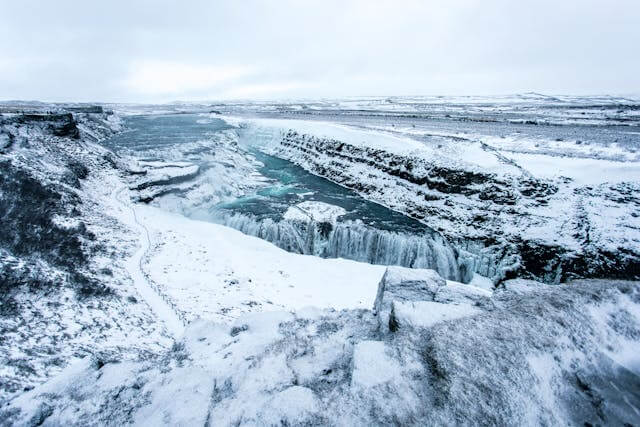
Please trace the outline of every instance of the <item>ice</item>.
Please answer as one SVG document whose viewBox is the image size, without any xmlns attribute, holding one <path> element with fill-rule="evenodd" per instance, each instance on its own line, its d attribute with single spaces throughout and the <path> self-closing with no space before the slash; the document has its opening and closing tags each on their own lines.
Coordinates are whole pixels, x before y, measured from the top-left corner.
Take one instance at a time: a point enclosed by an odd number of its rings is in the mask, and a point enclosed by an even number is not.
<svg viewBox="0 0 640 427">
<path fill-rule="evenodd" d="M 259 220 L 247 215 L 218 213 L 214 218 L 215 221 L 241 231 L 246 234 L 258 237 L 273 243 L 277 246 L 291 252 L 333 258 L 343 258 L 376 264 L 406 266 L 414 268 L 433 268 L 447 278 L 460 281 L 468 279 L 462 274 L 460 264 L 466 260 L 456 258 L 455 248 L 436 234 L 422 236 L 399 233 L 376 229 L 354 221 L 337 222 L 328 229 L 319 223 L 299 223 L 290 220 L 276 221 L 269 219 Z M 295 208 L 289 208 L 289 217 L 299 217 L 292 212 Z"/>
<path fill-rule="evenodd" d="M 337 218 L 346 214 L 346 210 L 341 207 L 322 202 L 312 201 L 305 201 L 290 207 L 287 210 L 283 216 L 284 219 L 292 221 L 316 222 L 320 223 L 324 222 L 332 224 L 336 223 Z"/>
</svg>

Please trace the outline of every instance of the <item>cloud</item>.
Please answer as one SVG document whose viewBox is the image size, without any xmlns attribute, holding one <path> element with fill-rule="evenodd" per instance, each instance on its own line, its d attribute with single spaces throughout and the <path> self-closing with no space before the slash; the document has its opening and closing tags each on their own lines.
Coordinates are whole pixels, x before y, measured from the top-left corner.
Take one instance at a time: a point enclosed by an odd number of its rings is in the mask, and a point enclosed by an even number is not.
<svg viewBox="0 0 640 427">
<path fill-rule="evenodd" d="M 255 73 L 255 69 L 249 66 L 225 65 L 204 65 L 156 60 L 146 60 L 142 61 L 133 61 L 130 66 L 129 73 L 124 80 L 123 84 L 126 89 L 135 94 L 154 97 L 179 96 L 186 93 L 199 92 L 205 95 L 219 92 L 222 84 L 226 84 Z"/>
<path fill-rule="evenodd" d="M 282 82 L 280 83 L 272 83 L 248 84 L 235 86 L 219 95 L 219 98 L 224 99 L 249 99 L 272 98 L 281 98 L 293 92 L 298 92 L 301 90 L 313 88 L 314 84 L 303 82 Z"/>
<path fill-rule="evenodd" d="M 334 97 L 358 95 L 495 94 L 527 91 L 577 93 L 636 93 L 640 84 L 640 55 L 633 55 L 640 39 L 640 3 L 636 0 L 578 0 L 519 2 L 508 0 L 454 0 L 447 2 L 408 0 L 325 0 L 321 1 L 269 0 L 224 1 L 194 0 L 184 3 L 168 0 L 155 0 L 95 2 L 22 0 L 4 2 L 0 19 L 0 98 L 151 102 L 262 97 Z"/>
</svg>

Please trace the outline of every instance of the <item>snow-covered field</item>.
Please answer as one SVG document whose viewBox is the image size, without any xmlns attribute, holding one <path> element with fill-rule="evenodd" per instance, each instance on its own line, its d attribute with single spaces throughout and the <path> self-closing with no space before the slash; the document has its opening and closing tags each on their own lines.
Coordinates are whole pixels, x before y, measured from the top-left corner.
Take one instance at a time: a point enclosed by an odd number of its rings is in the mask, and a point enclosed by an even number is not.
<svg viewBox="0 0 640 427">
<path fill-rule="evenodd" d="M 16 398 L 4 412 L 6 419 L 19 424 L 45 420 L 48 424 L 225 425 L 303 424 L 356 425 L 417 424 L 421 425 L 476 424 L 635 424 L 640 418 L 638 355 L 629 351 L 640 332 L 640 315 L 637 282 L 585 282 L 559 287 L 524 281 L 511 281 L 494 294 L 465 285 L 446 284 L 431 270 L 390 269 L 380 283 L 374 311 L 366 310 L 337 311 L 313 309 L 248 314 L 227 325 L 200 320 L 189 325 L 183 338 L 163 357 L 138 363 L 86 360 L 65 370 L 60 376 Z"/>
</svg>

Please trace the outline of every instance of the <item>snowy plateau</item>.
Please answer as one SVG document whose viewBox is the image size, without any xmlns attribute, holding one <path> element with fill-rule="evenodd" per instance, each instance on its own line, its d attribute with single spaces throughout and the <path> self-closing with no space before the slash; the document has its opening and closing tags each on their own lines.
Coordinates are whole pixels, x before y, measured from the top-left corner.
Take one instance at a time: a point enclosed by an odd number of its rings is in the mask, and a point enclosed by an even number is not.
<svg viewBox="0 0 640 427">
<path fill-rule="evenodd" d="M 594 97 L 547 96 L 531 93 L 504 97 L 392 97 L 307 101 L 145 105 L 119 104 L 56 104 L 14 101 L 0 105 L 0 426 L 110 425 L 640 425 L 640 99 L 604 96 Z"/>
</svg>

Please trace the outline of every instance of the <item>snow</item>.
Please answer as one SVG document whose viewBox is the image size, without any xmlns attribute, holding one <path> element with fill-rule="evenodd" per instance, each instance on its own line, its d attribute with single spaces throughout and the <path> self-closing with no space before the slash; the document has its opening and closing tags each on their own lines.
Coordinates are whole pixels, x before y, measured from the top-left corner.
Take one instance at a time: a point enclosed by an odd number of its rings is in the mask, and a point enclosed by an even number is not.
<svg viewBox="0 0 640 427">
<path fill-rule="evenodd" d="M 243 126 L 248 126 L 252 128 L 252 132 L 259 133 L 276 138 L 281 130 L 293 129 L 302 134 L 308 134 L 320 137 L 335 139 L 351 143 L 355 145 L 380 148 L 395 152 L 401 152 L 405 153 L 417 150 L 421 151 L 425 150 L 424 145 L 414 140 L 356 128 L 330 122 L 280 119 L 262 119 L 252 118 L 241 121 Z M 230 124 L 238 123 L 238 119 L 225 116 L 220 118 Z"/>
<path fill-rule="evenodd" d="M 603 183 L 634 182 L 640 181 L 640 161 L 626 162 L 589 158 L 573 158 L 538 154 L 518 153 L 508 153 L 509 157 L 526 168 L 533 176 L 544 178 L 567 177 L 572 179 L 576 185 L 595 185 Z"/>
<path fill-rule="evenodd" d="M 149 206 L 137 206 L 136 210 L 139 219 L 149 230 L 153 247 L 143 266 L 150 279 L 174 302 L 178 310 L 190 319 L 198 317 L 223 321 L 235 318 L 242 313 L 267 310 L 293 310 L 312 305 L 324 308 L 370 308 L 374 301 L 378 283 L 385 267 L 341 259 L 324 259 L 312 256 L 293 254 L 278 248 L 272 244 L 224 226 L 190 219 Z"/>
<path fill-rule="evenodd" d="M 52 425 L 114 424 L 159 425 L 315 424 L 330 425 L 414 424 L 441 425 L 455 419 L 466 425 L 480 420 L 502 425 L 518 421 L 528 424 L 579 424 L 587 420 L 607 420 L 616 424 L 637 423 L 640 398 L 635 391 L 640 381 L 606 357 L 607 349 L 640 325 L 640 318 L 606 314 L 618 303 L 636 313 L 638 291 L 637 282 L 593 282 L 576 285 L 550 286 L 539 283 L 526 300 L 506 290 L 489 307 L 404 301 L 397 308 L 409 311 L 414 321 L 386 336 L 375 332 L 375 319 L 368 310 L 322 311 L 304 310 L 313 319 L 286 312 L 248 313 L 231 326 L 198 319 L 188 326 L 182 339 L 161 358 L 138 362 L 97 364 L 86 359 L 69 368 L 60 376 L 12 401 L 4 415 L 14 424 L 36 423 L 41 419 Z M 386 278 L 402 278 L 401 269 Z"/>
<path fill-rule="evenodd" d="M 298 120 L 246 118 L 243 124 L 257 134 L 272 135 L 262 142 L 269 145 L 277 138 L 277 130 L 283 131 L 291 129 L 301 134 L 307 134 L 322 138 L 334 139 L 354 145 L 384 150 L 390 153 L 408 155 L 431 160 L 436 160 L 441 164 L 473 169 L 502 174 L 520 174 L 520 170 L 501 160 L 506 157 L 528 172 L 539 178 L 553 178 L 565 176 L 575 179 L 577 184 L 595 184 L 605 182 L 636 181 L 640 179 L 640 156 L 614 144 L 610 146 L 600 146 L 576 145 L 575 141 L 545 141 L 541 147 L 540 139 L 505 138 L 474 135 L 467 135 L 461 140 L 459 136 L 440 132 L 382 126 L 357 127 L 326 122 Z M 456 142 L 440 141 L 436 147 L 434 143 L 423 143 L 412 138 L 425 135 L 432 136 L 454 137 Z M 222 118 L 237 124 L 241 119 Z M 572 151 L 577 151 L 578 157 L 572 155 Z M 483 143 L 489 146 L 491 150 L 484 148 Z M 610 159 L 621 159 L 626 161 L 615 161 Z"/>
<path fill-rule="evenodd" d="M 120 211 L 121 215 L 118 217 L 123 223 L 132 228 L 138 229 L 140 246 L 138 250 L 126 261 L 126 268 L 129 273 L 134 285 L 138 292 L 149 305 L 155 314 L 163 323 L 171 335 L 178 337 L 184 332 L 184 326 L 183 322 L 168 303 L 153 289 L 143 273 L 141 267 L 143 258 L 149 249 L 150 243 L 148 231 L 146 227 L 138 219 L 136 208 L 127 201 L 121 202 L 128 208 L 123 210 L 129 214 L 122 215 L 123 211 Z M 114 191 L 114 199 L 121 201 L 120 196 L 125 189 L 121 188 Z"/>
<path fill-rule="evenodd" d="M 414 301 L 408 302 L 394 301 L 392 305 L 393 315 L 396 321 L 401 325 L 407 324 L 412 327 L 421 328 L 428 328 L 440 322 L 458 319 L 478 314 L 482 311 L 469 304 L 447 304 L 429 301 Z"/>
<path fill-rule="evenodd" d="M 475 273 L 474 274 L 472 278 L 472 279 L 469 283 L 469 285 L 488 290 L 493 290 L 494 286 L 494 284 L 492 280 L 479 274 Z"/>
<path fill-rule="evenodd" d="M 337 218 L 348 213 L 345 209 L 341 207 L 322 202 L 314 201 L 306 201 L 289 207 L 283 216 L 284 219 L 289 220 L 321 222 L 325 222 L 335 224 Z"/>
<path fill-rule="evenodd" d="M 245 118 L 240 128 L 241 132 L 250 133 L 252 140 L 256 140 L 258 145 L 264 146 L 268 149 L 279 142 L 282 134 L 289 130 L 293 130 L 302 135 L 312 135 L 318 138 L 324 138 L 347 143 L 354 146 L 387 151 L 394 154 L 404 155 L 431 160 L 436 160 L 440 163 L 452 167 L 475 169 L 487 168 L 493 172 L 518 172 L 515 168 L 501 162 L 494 154 L 482 149 L 478 142 L 470 141 L 462 143 L 440 145 L 426 144 L 408 136 L 397 133 L 383 132 L 379 129 L 344 125 L 328 122 L 301 120 Z M 221 118 L 231 124 L 239 120 L 226 117 Z"/>
<path fill-rule="evenodd" d="M 628 318 L 629 321 L 640 322 L 640 306 L 627 295 L 622 295 L 614 302 L 610 302 L 589 308 L 589 313 L 598 329 L 600 333 L 605 334 L 610 323 L 618 318 Z M 639 345 L 632 335 L 617 339 L 615 345 L 610 345 L 605 351 L 608 357 L 617 363 L 635 374 L 640 376 L 640 358 Z"/>
<path fill-rule="evenodd" d="M 384 342 L 380 341 L 361 341 L 354 347 L 353 362 L 352 385 L 369 388 L 387 383 L 402 375 L 402 371 L 397 362 L 387 355 Z"/>
</svg>

